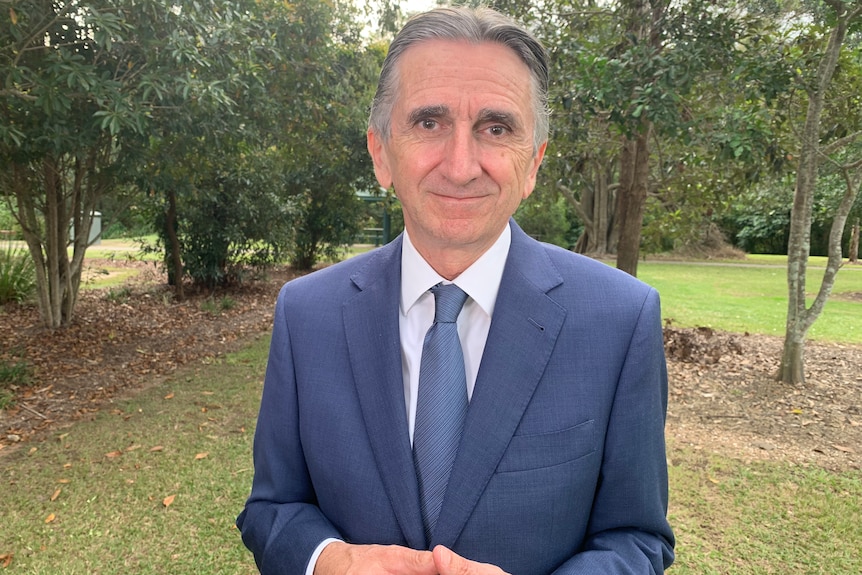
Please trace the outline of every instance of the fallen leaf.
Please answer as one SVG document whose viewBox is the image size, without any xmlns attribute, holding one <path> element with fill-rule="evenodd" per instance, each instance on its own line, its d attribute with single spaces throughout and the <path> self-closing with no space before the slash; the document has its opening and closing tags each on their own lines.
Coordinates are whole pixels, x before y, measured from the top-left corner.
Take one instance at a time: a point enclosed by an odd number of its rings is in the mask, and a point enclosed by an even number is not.
<svg viewBox="0 0 862 575">
<path fill-rule="evenodd" d="M 0 554 L 0 567 L 7 568 L 11 564 L 14 554 L 12 553 L 8 553 L 6 554 Z"/>
<path fill-rule="evenodd" d="M 44 522 L 47 524 L 53 522 L 56 518 L 55 514 L 54 513 L 50 513 L 46 518 Z"/>
<path fill-rule="evenodd" d="M 143 445 L 134 444 L 136 445 L 132 445 L 126 448 L 125 451 L 128 452 L 134 451 L 141 448 L 142 446 Z"/>
<path fill-rule="evenodd" d="M 195 460 L 199 460 L 208 457 L 208 452 L 203 452 L 195 455 Z"/>
<path fill-rule="evenodd" d="M 28 453 L 30 455 L 31 455 L 37 451 L 38 451 L 38 448 L 36 447 L 31 447 Z"/>
<path fill-rule="evenodd" d="M 54 501 L 58 498 L 61 493 L 61 489 L 59 487 L 53 494 L 50 499 L 50 501 Z"/>
<path fill-rule="evenodd" d="M 166 497 L 165 497 L 162 502 L 164 507 L 168 507 L 174 502 L 176 495 L 170 495 Z"/>
<path fill-rule="evenodd" d="M 832 445 L 832 447 L 840 451 L 847 453 L 855 453 L 853 449 L 851 448 L 840 445 Z"/>
<path fill-rule="evenodd" d="M 66 478 L 62 478 L 58 480 L 58 483 L 65 484 L 67 484 L 71 482 L 72 481 Z"/>
<path fill-rule="evenodd" d="M 174 392 L 170 392 L 165 396 L 164 397 L 165 400 L 174 398 Z"/>
<path fill-rule="evenodd" d="M 122 455 L 122 451 L 116 450 L 118 451 L 113 451 L 105 454 L 106 457 L 111 458 L 115 458 Z"/>
<path fill-rule="evenodd" d="M 159 445 L 153 447 L 148 451 L 152 452 L 156 452 L 163 451 L 163 446 Z"/>
</svg>

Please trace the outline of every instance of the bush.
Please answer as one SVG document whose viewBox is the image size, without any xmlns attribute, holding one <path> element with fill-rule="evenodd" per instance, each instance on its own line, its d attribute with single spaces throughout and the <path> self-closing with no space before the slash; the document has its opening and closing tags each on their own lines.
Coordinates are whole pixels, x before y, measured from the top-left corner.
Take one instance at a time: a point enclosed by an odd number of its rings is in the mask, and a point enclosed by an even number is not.
<svg viewBox="0 0 862 575">
<path fill-rule="evenodd" d="M 4 248 L 0 248 L 0 305 L 14 301 L 24 301 L 34 293 L 36 285 L 35 266 L 29 255 L 25 250 L 12 247 L 11 244 Z"/>
</svg>

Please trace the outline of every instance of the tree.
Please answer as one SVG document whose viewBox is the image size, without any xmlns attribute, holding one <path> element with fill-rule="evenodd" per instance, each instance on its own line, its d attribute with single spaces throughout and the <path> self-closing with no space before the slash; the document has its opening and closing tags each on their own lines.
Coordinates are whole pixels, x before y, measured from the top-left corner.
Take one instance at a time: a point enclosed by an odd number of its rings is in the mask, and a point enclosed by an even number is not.
<svg viewBox="0 0 862 575">
<path fill-rule="evenodd" d="M 862 1 L 827 0 L 822 4 L 826 10 L 825 27 L 821 36 L 815 26 L 808 40 L 814 43 L 812 57 L 816 64 L 814 77 L 806 79 L 805 90 L 807 101 L 803 124 L 799 132 L 800 138 L 799 158 L 790 224 L 787 277 L 788 289 L 788 309 L 784 345 L 777 379 L 786 383 L 804 383 L 804 344 L 809 329 L 820 315 L 833 287 L 836 275 L 842 264 L 841 240 L 846 223 L 862 181 L 862 153 L 854 158 L 836 160 L 836 154 L 862 138 L 862 131 L 859 127 L 843 136 L 823 132 L 823 120 L 841 59 L 842 50 L 852 26 L 858 25 L 862 15 Z M 809 307 L 806 300 L 807 267 L 810 250 L 812 215 L 814 197 L 819 171 L 824 162 L 830 163 L 844 178 L 845 191 L 836 210 L 830 234 L 827 266 L 817 294 Z M 847 65 L 844 71 L 861 69 Z"/>
<path fill-rule="evenodd" d="M 585 227 L 575 249 L 594 254 L 617 253 L 617 267 L 636 275 L 646 209 L 665 210 L 672 222 L 683 223 L 681 203 L 690 208 L 699 197 L 698 218 L 689 217 L 685 225 L 702 225 L 713 211 L 707 205 L 719 195 L 705 180 L 706 169 L 698 170 L 699 184 L 694 179 L 695 169 L 720 158 L 718 134 L 727 126 L 716 117 L 724 105 L 719 94 L 700 87 L 722 82 L 724 88 L 732 83 L 727 70 L 733 70 L 739 54 L 736 45 L 754 30 L 743 17 L 700 0 L 672 3 L 660 0 L 625 0 L 603 3 L 586 0 L 560 0 L 528 8 L 515 1 L 501 4 L 528 22 L 544 41 L 551 55 L 552 75 L 553 138 L 546 157 L 545 173 L 554 178 L 554 187 L 569 200 Z M 710 121 L 699 115 L 711 103 Z"/>
<path fill-rule="evenodd" d="M 100 0 L 58 3 L 45 0 L 20 0 L 0 12 L 0 156 L 7 168 L 0 176 L 0 190 L 15 198 L 16 216 L 36 266 L 39 309 L 45 326 L 56 328 L 72 321 L 93 214 L 102 196 L 114 190 L 120 173 L 133 162 L 154 116 L 177 113 L 188 102 L 226 111 L 230 106 L 231 74 L 214 81 L 202 80 L 199 72 L 211 64 L 207 42 L 230 30 L 233 22 L 242 17 L 229 2 L 179 4 L 155 0 Z"/>
</svg>

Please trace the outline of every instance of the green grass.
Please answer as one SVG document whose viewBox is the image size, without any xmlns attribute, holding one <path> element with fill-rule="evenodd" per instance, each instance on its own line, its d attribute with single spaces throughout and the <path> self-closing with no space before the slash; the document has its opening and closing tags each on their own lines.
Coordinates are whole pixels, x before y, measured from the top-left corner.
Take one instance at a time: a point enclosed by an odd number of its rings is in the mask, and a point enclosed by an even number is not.
<svg viewBox="0 0 862 575">
<path fill-rule="evenodd" d="M 3 573 L 70 575 L 98 573 L 249 574 L 256 573 L 251 555 L 244 549 L 233 523 L 248 493 L 252 476 L 251 443 L 268 343 L 264 337 L 240 353 L 183 371 L 85 422 L 53 432 L 49 440 L 24 446 L 0 459 L 0 478 L 4 491 L 3 527 L 0 531 L 0 555 L 13 554 L 12 564 Z M 675 447 L 671 438 L 669 449 L 671 503 L 669 516 L 677 536 L 677 561 L 670 573 L 698 575 L 723 574 L 762 575 L 856 574 L 862 572 L 862 558 L 857 550 L 862 537 L 862 476 L 859 471 L 840 473 L 779 463 L 745 463 L 703 451 Z M 163 505 L 168 496 L 175 496 L 170 506 Z"/>
<path fill-rule="evenodd" d="M 775 266 L 749 265 L 714 265 L 702 263 L 641 262 L 638 268 L 638 277 L 658 289 L 662 297 L 663 317 L 679 327 L 706 326 L 725 331 L 746 332 L 783 336 L 787 311 L 786 268 L 782 266 L 785 259 L 775 261 Z M 845 266 L 838 274 L 832 294 L 819 318 L 809 332 L 809 339 L 834 342 L 862 343 L 862 302 L 849 300 L 848 296 L 853 293 L 862 294 L 862 266 Z M 808 290 L 812 295 L 818 291 L 823 269 L 809 269 Z"/>
<path fill-rule="evenodd" d="M 3 486 L 3 517 L 0 532 L 0 556 L 13 553 L 12 564 L 3 573 L 69 575 L 102 573 L 241 574 L 256 573 L 252 558 L 242 545 L 233 523 L 248 493 L 252 476 L 251 443 L 268 341 L 263 338 L 241 353 L 184 372 L 100 413 L 95 419 L 55 431 L 47 441 L 20 446 L 16 452 L 0 457 L 0 480 Z M 165 497 L 176 496 L 166 508 Z"/>
<path fill-rule="evenodd" d="M 268 341 L 262 338 L 241 353 L 187 368 L 98 414 L 94 419 L 53 431 L 45 441 L 28 443 L 0 457 L 0 483 L 3 495 L 0 558 L 12 553 L 12 563 L 0 573 L 70 575 L 97 573 L 255 574 L 252 556 L 244 549 L 233 523 L 248 493 L 252 476 L 251 445 Z M 675 445 L 669 438 L 670 518 L 677 536 L 677 562 L 670 572 L 682 575 L 862 574 L 862 559 L 858 549 L 862 536 L 862 472 L 837 472 L 776 462 L 749 463 Z M 784 268 L 736 267 L 644 262 L 639 267 L 641 278 L 661 289 L 666 317 L 672 317 L 676 325 L 710 325 L 718 329 L 781 334 L 784 318 Z M 836 341 L 859 343 L 862 304 L 832 299 L 815 327 Z M 849 267 L 839 273 L 836 293 L 862 291 L 862 270 Z"/>
<path fill-rule="evenodd" d="M 862 556 L 859 552 L 862 530 L 862 476 L 860 472 L 833 473 L 817 468 L 806 468 L 783 463 L 744 463 L 698 451 L 675 449 L 671 440 L 669 473 L 671 499 L 669 518 L 677 536 L 677 562 L 670 572 L 678 575 L 751 574 L 807 575 L 811 574 L 848 575 L 862 573 Z"/>
</svg>

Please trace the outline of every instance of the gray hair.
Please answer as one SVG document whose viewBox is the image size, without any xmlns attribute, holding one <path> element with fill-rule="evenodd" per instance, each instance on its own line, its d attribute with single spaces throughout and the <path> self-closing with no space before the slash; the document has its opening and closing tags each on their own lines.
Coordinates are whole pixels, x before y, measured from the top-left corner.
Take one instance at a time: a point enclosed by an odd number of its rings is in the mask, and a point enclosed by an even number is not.
<svg viewBox="0 0 862 575">
<path fill-rule="evenodd" d="M 470 42 L 474 44 L 493 42 L 509 47 L 526 65 L 530 71 L 533 114 L 534 118 L 534 152 L 547 140 L 549 128 L 548 87 L 549 82 L 547 53 L 541 43 L 522 27 L 509 18 L 489 8 L 446 7 L 433 10 L 411 17 L 392 42 L 382 67 L 376 93 L 373 99 L 368 127 L 384 140 L 390 136 L 390 124 L 399 80 L 397 64 L 404 52 L 413 45 L 425 41 L 438 39 Z"/>
</svg>

